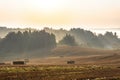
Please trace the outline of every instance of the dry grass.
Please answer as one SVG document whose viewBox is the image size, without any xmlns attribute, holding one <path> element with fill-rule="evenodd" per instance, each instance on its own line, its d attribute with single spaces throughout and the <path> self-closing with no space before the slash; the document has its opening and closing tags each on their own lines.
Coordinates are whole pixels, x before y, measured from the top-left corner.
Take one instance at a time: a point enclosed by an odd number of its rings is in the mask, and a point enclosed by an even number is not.
<svg viewBox="0 0 120 80">
<path fill-rule="evenodd" d="M 95 80 L 119 80 L 120 78 L 120 68 L 118 66 L 102 65 L 46 65 L 36 66 L 31 65 L 27 66 L 1 66 L 0 69 L 0 80 L 88 80 L 86 79 Z"/>
</svg>

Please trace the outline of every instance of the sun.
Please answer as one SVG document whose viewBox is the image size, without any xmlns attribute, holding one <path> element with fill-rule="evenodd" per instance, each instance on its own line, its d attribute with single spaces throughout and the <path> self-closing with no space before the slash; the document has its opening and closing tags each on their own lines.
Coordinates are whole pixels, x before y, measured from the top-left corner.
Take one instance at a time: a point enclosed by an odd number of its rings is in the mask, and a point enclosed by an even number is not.
<svg viewBox="0 0 120 80">
<path fill-rule="evenodd" d="M 63 0 L 30 0 L 29 2 L 31 7 L 34 9 L 38 10 L 39 11 L 43 11 L 41 12 L 47 13 L 54 12 L 60 9 L 60 7 L 61 9 L 65 1 Z"/>
</svg>

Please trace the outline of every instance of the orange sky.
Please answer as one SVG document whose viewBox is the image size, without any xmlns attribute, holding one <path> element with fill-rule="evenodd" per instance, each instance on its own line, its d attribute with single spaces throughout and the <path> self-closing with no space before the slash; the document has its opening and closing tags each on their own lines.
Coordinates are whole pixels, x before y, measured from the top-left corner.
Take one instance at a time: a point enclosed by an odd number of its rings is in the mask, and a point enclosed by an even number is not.
<svg viewBox="0 0 120 80">
<path fill-rule="evenodd" d="M 0 24 L 1 26 L 14 27 L 20 27 L 22 28 L 27 27 L 40 28 L 40 29 L 47 26 L 49 27 L 58 28 L 62 27 L 64 28 L 79 27 L 81 26 L 87 28 L 99 28 L 103 26 L 104 27 L 120 27 L 120 0 L 0 0 Z"/>
</svg>

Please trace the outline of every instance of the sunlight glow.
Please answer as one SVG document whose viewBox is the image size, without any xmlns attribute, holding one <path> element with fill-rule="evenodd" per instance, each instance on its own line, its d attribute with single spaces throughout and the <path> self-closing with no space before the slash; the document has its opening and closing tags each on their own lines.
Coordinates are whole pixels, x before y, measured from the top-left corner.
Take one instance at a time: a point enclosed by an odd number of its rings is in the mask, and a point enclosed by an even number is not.
<svg viewBox="0 0 120 80">
<path fill-rule="evenodd" d="M 24 26 L 25 27 L 31 26 L 30 27 L 36 28 L 36 27 L 32 25 L 36 25 L 40 28 L 46 27 L 46 25 L 53 27 L 53 25 L 57 28 L 62 25 L 62 28 L 66 28 L 69 29 L 72 27 L 77 27 L 75 26 L 81 27 L 81 25 L 84 25 L 88 27 L 83 27 L 87 29 L 91 28 L 92 27 L 88 25 L 95 25 L 95 28 L 104 27 L 104 24 L 106 28 L 107 27 L 106 24 L 110 25 L 114 25 L 109 27 L 116 27 L 119 28 L 120 24 L 120 4 L 120 0 L 0 0 L 0 25 L 9 27 L 13 26 L 17 27 L 20 26 L 20 28 Z M 65 27 L 63 26 L 67 26 L 68 25 L 74 25 L 72 26 Z"/>
<path fill-rule="evenodd" d="M 66 2 L 63 0 L 30 0 L 29 3 L 29 7 L 33 8 L 33 9 L 41 12 L 48 13 L 54 12 L 60 9 L 61 7 L 62 9 L 62 5 Z"/>
</svg>

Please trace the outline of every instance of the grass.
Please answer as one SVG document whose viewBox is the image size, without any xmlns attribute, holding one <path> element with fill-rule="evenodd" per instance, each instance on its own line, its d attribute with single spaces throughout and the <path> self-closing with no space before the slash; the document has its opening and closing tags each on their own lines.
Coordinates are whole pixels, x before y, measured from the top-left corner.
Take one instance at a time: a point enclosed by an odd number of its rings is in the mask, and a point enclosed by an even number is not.
<svg viewBox="0 0 120 80">
<path fill-rule="evenodd" d="M 37 66 L 33 65 L 28 65 L 30 66 L 0 66 L 0 80 L 88 80 L 86 79 L 95 80 L 120 80 L 120 69 L 118 67 L 114 66 L 114 67 L 109 65 L 105 66 L 101 65 L 41 65 Z"/>
</svg>

